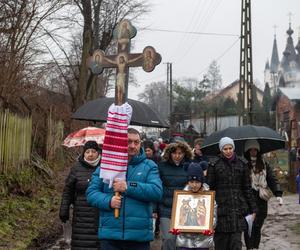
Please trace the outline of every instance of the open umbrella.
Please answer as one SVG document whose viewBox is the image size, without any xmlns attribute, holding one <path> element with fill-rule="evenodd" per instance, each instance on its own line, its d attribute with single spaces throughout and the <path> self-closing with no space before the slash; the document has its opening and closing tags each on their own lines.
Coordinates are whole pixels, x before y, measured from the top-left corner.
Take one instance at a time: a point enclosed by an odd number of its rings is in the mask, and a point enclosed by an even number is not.
<svg viewBox="0 0 300 250">
<path fill-rule="evenodd" d="M 95 141 L 99 144 L 103 144 L 104 137 L 105 133 L 105 129 L 94 127 L 88 127 L 81 129 L 70 134 L 66 137 L 62 145 L 69 147 L 83 146 L 86 142 L 91 140 Z"/>
<path fill-rule="evenodd" d="M 104 98 L 99 98 L 88 102 L 83 105 L 76 110 L 71 116 L 73 119 L 82 120 L 106 122 L 107 120 L 107 111 L 112 103 L 114 102 L 114 98 L 110 98 L 102 97 Z M 153 109 L 146 104 L 142 102 L 134 100 L 128 99 L 128 102 L 131 106 L 133 110 L 133 114 L 132 115 L 130 125 L 136 125 L 150 127 L 165 128 L 169 127 L 159 116 Z"/>
<path fill-rule="evenodd" d="M 216 155 L 220 152 L 218 146 L 219 142 L 222 137 L 229 137 L 233 139 L 235 143 L 235 150 L 239 155 L 243 155 L 245 141 L 249 139 L 256 139 L 260 145 L 260 149 L 261 153 L 266 153 L 274 150 L 281 149 L 285 147 L 285 140 L 274 130 L 267 127 L 262 126 L 248 125 L 237 127 L 229 127 L 223 130 L 215 132 L 208 136 L 204 141 L 201 149 L 204 154 L 211 155 Z"/>
</svg>

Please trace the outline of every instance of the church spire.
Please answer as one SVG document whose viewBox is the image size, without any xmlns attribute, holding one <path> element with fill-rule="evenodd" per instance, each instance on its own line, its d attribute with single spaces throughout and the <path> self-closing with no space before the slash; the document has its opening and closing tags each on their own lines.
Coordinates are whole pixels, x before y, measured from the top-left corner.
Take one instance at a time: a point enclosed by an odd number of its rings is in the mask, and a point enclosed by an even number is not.
<svg viewBox="0 0 300 250">
<path fill-rule="evenodd" d="M 272 53 L 270 69 L 271 73 L 277 73 L 278 69 L 279 61 L 278 51 L 276 38 L 276 34 L 275 32 L 274 37 Z"/>
<path fill-rule="evenodd" d="M 298 65 L 298 69 L 300 69 L 300 27 L 297 29 L 299 29 L 298 33 L 299 31 L 298 38 L 298 42 L 295 48 L 297 51 L 296 60 Z"/>
<path fill-rule="evenodd" d="M 283 53 L 283 57 L 281 63 L 281 64 L 285 70 L 289 70 L 290 66 L 290 62 L 296 60 L 296 53 L 293 41 L 292 35 L 294 32 L 291 27 L 291 19 L 289 22 L 289 28 L 287 31 L 288 36 L 287 41 L 286 47 Z"/>
<path fill-rule="evenodd" d="M 298 33 L 299 31 L 298 38 L 298 42 L 295 48 L 297 51 L 299 56 L 300 52 L 300 27 L 297 29 L 299 29 Z"/>
</svg>

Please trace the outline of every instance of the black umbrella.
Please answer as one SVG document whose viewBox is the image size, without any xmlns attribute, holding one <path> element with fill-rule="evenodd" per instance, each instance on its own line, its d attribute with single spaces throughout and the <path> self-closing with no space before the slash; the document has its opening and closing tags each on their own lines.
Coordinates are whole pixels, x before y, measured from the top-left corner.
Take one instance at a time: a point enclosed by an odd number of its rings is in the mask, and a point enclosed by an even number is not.
<svg viewBox="0 0 300 250">
<path fill-rule="evenodd" d="M 219 153 L 219 145 L 218 147 L 219 142 L 222 137 L 229 137 L 233 139 L 235 143 L 235 150 L 239 155 L 243 155 L 245 141 L 249 139 L 256 139 L 260 145 L 260 149 L 261 153 L 266 153 L 274 150 L 281 149 L 285 147 L 285 140 L 275 131 L 267 127 L 250 125 L 244 125 L 246 126 L 234 127 L 229 127 L 223 130 L 219 131 L 213 133 L 205 139 L 201 148 L 203 153 L 209 155 L 215 155 Z"/>
<path fill-rule="evenodd" d="M 83 105 L 76 110 L 72 115 L 72 119 L 82 120 L 106 122 L 107 118 L 108 109 L 113 102 L 114 102 L 114 98 L 110 98 L 102 97 L 104 98 L 99 98 L 88 102 Z M 146 104 L 142 102 L 134 100 L 128 99 L 128 103 L 132 106 L 133 112 L 130 125 L 133 125 L 162 128 L 167 128 L 169 127 L 159 116 L 153 109 Z"/>
</svg>

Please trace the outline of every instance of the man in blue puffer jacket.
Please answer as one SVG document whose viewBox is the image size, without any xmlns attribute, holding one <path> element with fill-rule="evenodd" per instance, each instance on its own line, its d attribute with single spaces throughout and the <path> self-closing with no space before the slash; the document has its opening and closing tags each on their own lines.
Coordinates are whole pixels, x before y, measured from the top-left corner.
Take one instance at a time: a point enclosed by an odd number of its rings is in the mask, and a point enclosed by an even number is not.
<svg viewBox="0 0 300 250">
<path fill-rule="evenodd" d="M 110 250 L 150 250 L 150 241 L 153 240 L 152 203 L 160 201 L 162 197 L 162 184 L 159 175 L 157 165 L 151 160 L 146 159 L 146 155 L 141 147 L 141 140 L 139 132 L 132 128 L 128 128 L 128 157 L 127 180 L 115 180 L 111 188 L 99 178 L 100 168 L 95 171 L 90 184 L 86 192 L 88 203 L 100 209 L 99 227 L 98 236 L 101 241 L 101 249 Z M 114 208 L 120 208 L 120 217 L 115 219 L 114 215 Z M 122 198 L 115 196 L 114 191 L 121 192 Z"/>
</svg>

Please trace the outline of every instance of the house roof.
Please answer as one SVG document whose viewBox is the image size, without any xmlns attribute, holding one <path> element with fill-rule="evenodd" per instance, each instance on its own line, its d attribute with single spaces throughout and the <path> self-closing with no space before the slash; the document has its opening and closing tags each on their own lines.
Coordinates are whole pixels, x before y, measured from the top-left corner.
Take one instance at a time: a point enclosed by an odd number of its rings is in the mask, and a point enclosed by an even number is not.
<svg viewBox="0 0 300 250">
<path fill-rule="evenodd" d="M 237 85 L 239 85 L 239 80 L 236 80 L 224 88 L 220 90 L 218 90 L 208 94 L 204 99 L 205 100 L 211 100 L 217 97 L 221 96 L 225 96 L 228 91 L 233 88 Z M 258 93 L 262 95 L 263 95 L 263 91 L 254 84 L 253 83 L 254 88 L 257 92 Z"/>
<path fill-rule="evenodd" d="M 284 88 L 280 87 L 279 89 L 282 94 L 283 94 L 291 100 L 300 100 L 300 88 Z"/>
</svg>

